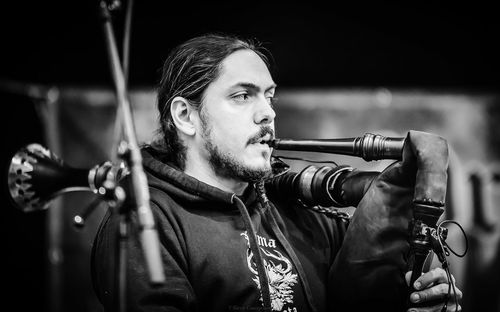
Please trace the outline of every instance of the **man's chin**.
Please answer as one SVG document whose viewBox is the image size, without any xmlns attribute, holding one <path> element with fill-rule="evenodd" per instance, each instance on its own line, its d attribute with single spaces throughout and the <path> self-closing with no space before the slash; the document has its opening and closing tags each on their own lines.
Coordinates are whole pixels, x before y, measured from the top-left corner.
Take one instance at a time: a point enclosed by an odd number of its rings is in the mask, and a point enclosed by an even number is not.
<svg viewBox="0 0 500 312">
<path fill-rule="evenodd" d="M 262 154 L 257 155 L 247 154 L 245 159 L 237 160 L 237 158 L 228 153 L 222 153 L 212 145 L 208 145 L 207 148 L 210 154 L 209 161 L 216 175 L 229 178 L 235 178 L 247 182 L 255 182 L 263 179 L 271 175 L 272 172 L 269 158 Z"/>
<path fill-rule="evenodd" d="M 271 166 L 269 165 L 265 165 L 263 166 L 259 166 L 249 167 L 251 166 L 246 167 L 245 174 L 250 181 L 247 182 L 253 182 L 264 179 L 270 177 L 272 173 Z"/>
<path fill-rule="evenodd" d="M 247 169 L 247 170 L 256 171 L 262 172 L 271 171 L 271 167 L 270 160 L 268 159 L 259 159 L 258 161 L 254 161 L 251 163 L 244 164 Z"/>
</svg>

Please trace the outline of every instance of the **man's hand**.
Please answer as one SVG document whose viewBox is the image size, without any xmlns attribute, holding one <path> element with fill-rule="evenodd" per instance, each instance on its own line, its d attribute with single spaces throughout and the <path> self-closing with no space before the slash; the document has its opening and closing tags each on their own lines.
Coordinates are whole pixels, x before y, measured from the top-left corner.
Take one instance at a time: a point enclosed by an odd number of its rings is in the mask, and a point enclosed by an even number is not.
<svg viewBox="0 0 500 312">
<path fill-rule="evenodd" d="M 444 300 L 448 295 L 449 285 L 446 273 L 442 268 L 437 268 L 425 273 L 416 280 L 413 286 L 417 291 L 410 294 L 410 301 L 413 303 L 418 303 L 423 305 L 423 307 L 413 307 L 407 311 L 437 312 L 442 311 L 444 304 Z M 451 275 L 452 282 L 455 286 L 457 303 L 455 300 L 455 292 L 451 288 L 446 311 L 452 312 L 457 311 L 461 311 L 461 307 L 458 303 L 462 298 L 462 291 L 456 287 L 454 277 Z M 410 282 L 412 271 L 408 271 L 405 277 L 408 285 Z M 440 302 L 437 305 L 436 302 Z M 427 302 L 430 305 L 426 305 Z"/>
</svg>

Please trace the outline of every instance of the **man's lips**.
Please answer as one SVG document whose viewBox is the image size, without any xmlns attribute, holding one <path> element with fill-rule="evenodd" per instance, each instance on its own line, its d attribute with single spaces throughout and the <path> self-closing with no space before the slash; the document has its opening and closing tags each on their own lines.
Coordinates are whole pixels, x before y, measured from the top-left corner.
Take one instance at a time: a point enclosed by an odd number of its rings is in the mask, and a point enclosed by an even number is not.
<svg viewBox="0 0 500 312">
<path fill-rule="evenodd" d="M 268 134 L 264 135 L 266 136 L 260 138 L 258 141 L 258 143 L 263 144 L 268 144 L 272 139 L 272 135 Z"/>
<path fill-rule="evenodd" d="M 260 137 L 255 137 L 249 140 L 248 144 L 268 144 L 274 139 L 273 135 L 268 133 L 268 134 L 265 135 Z"/>
<path fill-rule="evenodd" d="M 254 144 L 265 144 L 271 140 L 274 139 L 274 131 L 271 127 L 263 126 L 262 126 L 257 133 L 248 140 L 247 145 Z"/>
</svg>

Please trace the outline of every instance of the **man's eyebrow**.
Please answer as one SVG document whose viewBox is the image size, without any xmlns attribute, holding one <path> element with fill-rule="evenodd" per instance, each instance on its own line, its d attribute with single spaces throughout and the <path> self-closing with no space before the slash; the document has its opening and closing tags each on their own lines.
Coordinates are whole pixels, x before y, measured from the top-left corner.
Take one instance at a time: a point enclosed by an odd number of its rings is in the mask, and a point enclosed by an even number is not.
<svg viewBox="0 0 500 312">
<path fill-rule="evenodd" d="M 253 83 L 243 82 L 239 82 L 241 83 L 235 83 L 237 84 L 233 85 L 233 88 L 237 87 L 241 87 L 249 89 L 255 91 L 260 91 L 261 89 L 259 86 Z M 265 92 L 267 92 L 277 87 L 277 86 L 274 82 L 272 85 L 267 88 L 266 88 Z"/>
</svg>

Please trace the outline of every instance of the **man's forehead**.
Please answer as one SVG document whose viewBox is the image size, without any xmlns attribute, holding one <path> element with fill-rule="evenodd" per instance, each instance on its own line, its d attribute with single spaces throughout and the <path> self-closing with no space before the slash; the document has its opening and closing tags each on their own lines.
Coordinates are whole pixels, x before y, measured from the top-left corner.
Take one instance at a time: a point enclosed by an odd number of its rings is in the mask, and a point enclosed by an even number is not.
<svg viewBox="0 0 500 312">
<path fill-rule="evenodd" d="M 219 78 L 220 81 L 226 85 L 231 86 L 237 86 L 246 83 L 255 85 L 265 90 L 276 86 L 267 67 L 263 60 L 254 52 L 250 50 L 239 50 L 226 57 L 222 63 Z"/>
</svg>

